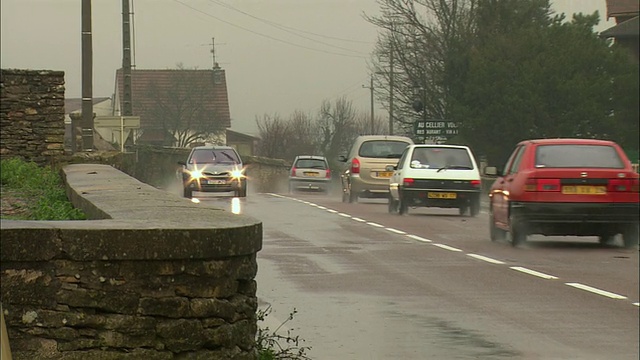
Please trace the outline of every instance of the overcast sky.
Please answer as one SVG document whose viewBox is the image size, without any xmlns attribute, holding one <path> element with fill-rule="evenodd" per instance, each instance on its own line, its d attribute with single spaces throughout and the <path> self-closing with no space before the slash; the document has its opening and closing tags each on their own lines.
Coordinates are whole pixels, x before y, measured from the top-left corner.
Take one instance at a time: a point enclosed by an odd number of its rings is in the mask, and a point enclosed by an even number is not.
<svg viewBox="0 0 640 360">
<path fill-rule="evenodd" d="M 215 37 L 216 60 L 226 72 L 233 129 L 255 134 L 255 116 L 278 113 L 286 117 L 295 110 L 316 114 L 322 100 L 347 96 L 357 109 L 368 113 L 370 106 L 369 90 L 362 87 L 368 84 L 367 60 L 377 35 L 377 29 L 363 19 L 363 14 L 374 15 L 378 13 L 377 2 L 371 0 L 130 0 L 134 7 L 135 63 L 138 69 L 170 69 L 181 63 L 188 68 L 206 69 L 212 67 L 211 38 Z M 65 70 L 66 98 L 81 97 L 81 0 L 1 0 L 0 5 L 1 26 L 0 59 L 2 68 Z M 115 72 L 122 64 L 122 0 L 93 0 L 92 5 L 94 97 L 107 97 L 113 95 Z M 601 31 L 615 24 L 606 20 L 605 0 L 555 0 L 553 10 L 570 15 L 577 12 L 590 13 L 599 10 L 602 21 L 596 30 Z"/>
</svg>

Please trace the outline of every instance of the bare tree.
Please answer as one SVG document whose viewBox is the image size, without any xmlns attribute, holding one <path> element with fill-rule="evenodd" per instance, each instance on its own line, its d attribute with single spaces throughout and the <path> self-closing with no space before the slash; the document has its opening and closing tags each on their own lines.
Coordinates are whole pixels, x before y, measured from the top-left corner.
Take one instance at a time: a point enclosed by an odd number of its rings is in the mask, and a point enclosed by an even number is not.
<svg viewBox="0 0 640 360">
<path fill-rule="evenodd" d="M 293 113 L 286 121 L 278 115 L 265 115 L 261 118 L 256 118 L 260 139 L 257 152 L 263 156 L 291 160 L 298 155 L 321 155 L 327 157 L 330 162 L 336 162 L 338 155 L 348 152 L 353 141 L 358 135 L 371 133 L 371 121 L 370 114 L 364 113 L 360 114 L 355 111 L 351 102 L 343 97 L 334 101 L 324 100 L 321 105 L 317 118 L 298 110 Z M 386 119 L 376 117 L 373 124 L 375 134 L 386 134 Z"/>
<path fill-rule="evenodd" d="M 327 100 L 322 102 L 317 121 L 320 141 L 319 148 L 325 156 L 332 159 L 348 150 L 353 140 L 358 134 L 358 130 L 356 127 L 356 114 L 351 102 L 344 97 L 336 100 L 334 104 Z"/>
<path fill-rule="evenodd" d="M 277 114 L 271 115 L 266 114 L 261 118 L 256 117 L 256 123 L 258 128 L 260 140 L 257 149 L 257 153 L 265 157 L 285 159 L 287 156 L 287 151 L 286 151 L 290 134 L 289 124 L 285 121 Z"/>
<path fill-rule="evenodd" d="M 367 20 L 381 29 L 371 64 L 378 100 L 388 109 L 391 79 L 393 75 L 393 102 L 394 122 L 402 126 L 407 133 L 417 118 L 414 103 L 418 102 L 423 106 L 426 118 L 446 119 L 448 115 L 448 100 L 456 83 L 455 59 L 461 43 L 466 43 L 473 27 L 473 18 L 472 13 L 477 0 L 379 0 L 381 16 L 364 16 Z M 393 56 L 393 67 L 390 65 Z"/>
<path fill-rule="evenodd" d="M 156 128 L 161 130 L 165 134 L 164 145 L 174 145 L 180 147 L 187 147 L 191 144 L 197 142 L 212 141 L 224 131 L 225 127 L 219 119 L 212 100 L 215 74 L 211 71 L 184 69 L 180 64 L 172 74 L 168 86 L 152 82 L 148 88 L 147 97 L 152 100 L 152 105 L 143 110 L 152 118 Z"/>
<path fill-rule="evenodd" d="M 375 115 L 373 120 L 373 122 L 371 118 L 370 113 L 356 113 L 354 120 L 354 133 L 358 135 L 373 134 L 388 134 L 388 119 L 378 115 Z"/>
<path fill-rule="evenodd" d="M 317 126 L 311 115 L 298 110 L 293 113 L 289 119 L 289 124 L 290 136 L 289 143 L 290 159 L 297 155 L 319 155 L 318 146 L 319 142 L 317 136 Z"/>
</svg>

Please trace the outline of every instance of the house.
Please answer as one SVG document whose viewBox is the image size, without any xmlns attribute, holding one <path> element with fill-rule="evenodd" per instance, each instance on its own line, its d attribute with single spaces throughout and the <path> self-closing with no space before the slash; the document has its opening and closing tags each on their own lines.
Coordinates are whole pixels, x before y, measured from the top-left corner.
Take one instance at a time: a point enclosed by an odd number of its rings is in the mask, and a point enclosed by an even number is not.
<svg viewBox="0 0 640 360">
<path fill-rule="evenodd" d="M 259 138 L 251 135 L 242 133 L 227 129 L 226 132 L 226 144 L 235 148 L 241 156 L 252 156 L 255 154 L 255 150 L 256 144 L 259 140 Z"/>
<path fill-rule="evenodd" d="M 613 38 L 615 42 L 628 49 L 637 62 L 640 58 L 639 49 L 640 36 L 639 31 L 639 24 L 640 2 L 637 0 L 606 0 L 607 15 L 607 19 L 614 18 L 616 25 L 600 33 L 600 37 Z"/>
<path fill-rule="evenodd" d="M 197 69 L 179 69 L 153 70 L 135 69 L 131 71 L 132 115 L 140 117 L 140 128 L 134 142 L 167 146 L 187 147 L 194 142 L 226 143 L 226 131 L 231 125 L 225 70 L 217 66 L 212 69 L 201 70 Z M 124 93 L 123 69 L 117 69 L 116 74 L 115 91 L 112 116 L 123 116 Z"/>
</svg>

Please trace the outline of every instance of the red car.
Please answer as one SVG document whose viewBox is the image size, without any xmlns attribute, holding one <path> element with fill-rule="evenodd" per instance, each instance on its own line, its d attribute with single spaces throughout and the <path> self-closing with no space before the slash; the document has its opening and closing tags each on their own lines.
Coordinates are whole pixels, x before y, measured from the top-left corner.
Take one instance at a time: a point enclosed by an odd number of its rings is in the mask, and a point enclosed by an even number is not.
<svg viewBox="0 0 640 360">
<path fill-rule="evenodd" d="M 631 163 L 619 145 L 611 141 L 588 139 L 542 139 L 522 141 L 518 144 L 509 159 L 504 170 L 499 172 L 495 167 L 486 167 L 485 175 L 498 175 L 490 190 L 490 236 L 493 241 L 503 238 L 510 231 L 513 246 L 524 242 L 529 234 L 571 236 L 598 236 L 601 243 L 612 243 L 616 234 L 621 234 L 625 247 L 632 247 L 638 244 L 639 204 L 639 175 L 632 168 Z"/>
</svg>

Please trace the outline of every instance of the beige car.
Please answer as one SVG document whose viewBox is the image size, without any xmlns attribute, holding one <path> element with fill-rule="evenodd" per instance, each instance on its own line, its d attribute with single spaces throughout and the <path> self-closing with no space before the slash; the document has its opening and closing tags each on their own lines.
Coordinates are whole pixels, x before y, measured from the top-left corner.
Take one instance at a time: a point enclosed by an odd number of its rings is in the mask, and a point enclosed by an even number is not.
<svg viewBox="0 0 640 360">
<path fill-rule="evenodd" d="M 388 165 L 396 166 L 401 155 L 407 146 L 412 145 L 413 141 L 409 138 L 404 136 L 382 135 L 365 135 L 357 137 L 348 155 L 339 157 L 339 161 L 345 163 L 341 176 L 342 190 L 342 201 L 351 203 L 357 201 L 358 197 L 369 198 L 388 198 L 389 190 L 389 179 L 393 172 L 385 169 Z"/>
</svg>

